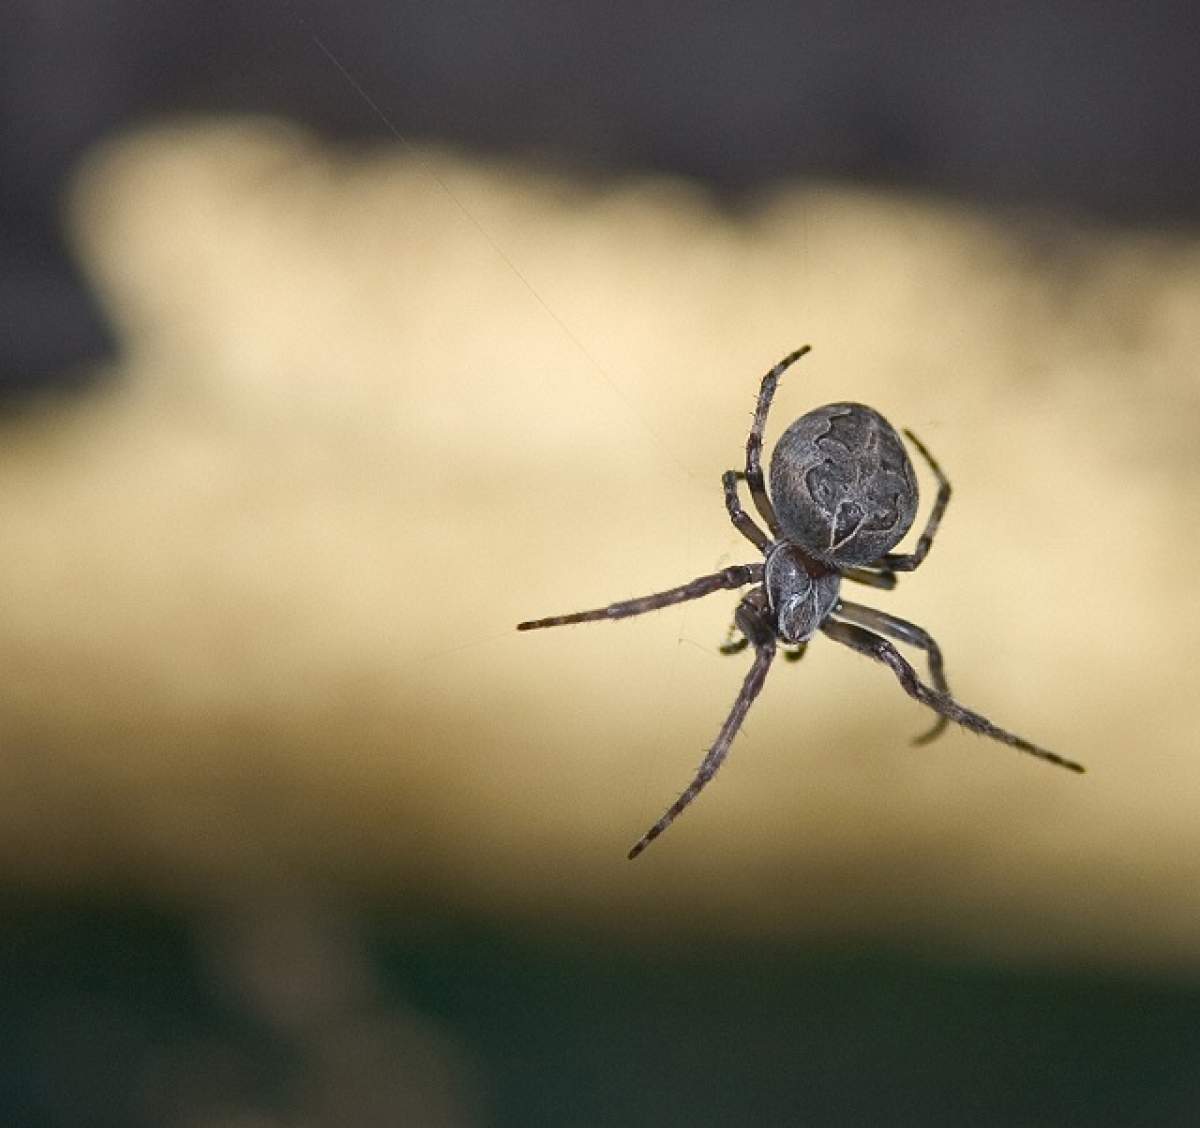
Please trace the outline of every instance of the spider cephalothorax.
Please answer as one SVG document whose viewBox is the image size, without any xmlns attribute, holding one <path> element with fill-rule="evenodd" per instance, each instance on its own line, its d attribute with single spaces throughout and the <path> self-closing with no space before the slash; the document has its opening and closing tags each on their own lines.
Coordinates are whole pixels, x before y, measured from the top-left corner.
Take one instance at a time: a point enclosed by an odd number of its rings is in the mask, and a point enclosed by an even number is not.
<svg viewBox="0 0 1200 1128">
<path fill-rule="evenodd" d="M 1083 767 L 1014 735 L 958 703 L 950 694 L 938 645 L 923 629 L 900 618 L 839 598 L 843 578 L 886 590 L 896 586 L 897 573 L 915 570 L 926 557 L 950 499 L 950 485 L 934 458 L 910 431 L 903 432 L 925 459 L 939 484 L 938 496 L 913 553 L 891 552 L 913 524 L 919 503 L 916 476 L 900 437 L 879 412 L 859 403 L 830 404 L 805 414 L 786 429 L 771 455 L 769 495 L 761 468 L 763 432 L 779 378 L 789 366 L 810 350 L 807 346 L 788 355 L 763 378 L 742 472 L 728 470 L 723 477 L 726 510 L 734 526 L 764 554 L 764 562 L 733 566 L 670 590 L 598 609 L 520 623 L 519 630 L 628 617 L 723 590 L 753 585 L 735 611 L 735 627 L 742 637 L 721 647 L 728 654 L 753 646 L 756 657 L 730 713 L 688 788 L 628 852 L 632 859 L 669 826 L 716 773 L 762 685 L 780 642 L 793 646 L 785 655 L 797 659 L 816 631 L 888 666 L 908 694 L 940 715 L 936 723 L 916 743 L 931 741 L 952 721 L 1049 762 L 1082 773 Z M 925 651 L 933 687 L 926 685 L 885 635 Z M 740 505 L 738 481 L 745 481 L 768 535 Z"/>
</svg>

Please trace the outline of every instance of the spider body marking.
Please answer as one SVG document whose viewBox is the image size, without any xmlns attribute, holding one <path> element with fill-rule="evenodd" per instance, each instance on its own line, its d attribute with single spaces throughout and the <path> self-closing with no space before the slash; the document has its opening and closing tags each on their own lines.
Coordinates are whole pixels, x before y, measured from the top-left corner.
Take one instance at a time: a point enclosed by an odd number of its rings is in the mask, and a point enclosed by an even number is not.
<svg viewBox="0 0 1200 1128">
<path fill-rule="evenodd" d="M 755 585 L 741 598 L 734 615 L 734 633 L 720 651 L 731 655 L 752 646 L 756 655 L 728 717 L 688 787 L 628 853 L 635 858 L 687 807 L 719 769 L 749 709 L 762 687 L 780 642 L 786 645 L 785 657 L 797 661 L 817 632 L 889 667 L 907 694 L 939 715 L 933 727 L 914 742 L 923 744 L 942 734 L 949 721 L 1066 769 L 1082 773 L 1084 767 L 1019 737 L 960 704 L 950 693 L 938 644 L 921 627 L 878 610 L 841 599 L 843 579 L 882 589 L 894 588 L 899 573 L 915 570 L 927 556 L 951 496 L 950 483 L 930 453 L 911 431 L 904 432 L 936 477 L 939 492 L 913 553 L 892 552 L 913 524 L 920 496 L 915 472 L 899 435 L 879 412 L 860 403 L 832 403 L 804 414 L 785 430 L 771 456 L 769 493 L 761 467 L 763 435 L 778 381 L 786 369 L 810 350 L 806 346 L 788 355 L 763 377 L 746 451 L 745 470 L 725 472 L 722 484 L 728 516 L 740 533 L 763 553 L 764 561 L 732 566 L 672 589 L 597 609 L 519 623 L 518 631 L 637 615 L 715 592 Z M 914 646 L 926 653 L 932 686 L 925 684 L 889 639 Z M 766 532 L 742 507 L 738 487 L 744 481 Z"/>
<path fill-rule="evenodd" d="M 817 559 L 836 567 L 865 565 L 877 560 L 904 537 L 916 516 L 919 494 L 915 473 L 899 436 L 876 410 L 858 403 L 839 403 L 820 407 L 800 417 L 785 430 L 774 450 L 770 465 L 770 496 L 782 536 Z"/>
<path fill-rule="evenodd" d="M 781 642 L 800 645 L 812 638 L 834 609 L 839 598 L 841 575 L 787 541 L 777 541 L 767 550 L 763 579 L 768 606 L 775 620 L 776 632 Z"/>
</svg>

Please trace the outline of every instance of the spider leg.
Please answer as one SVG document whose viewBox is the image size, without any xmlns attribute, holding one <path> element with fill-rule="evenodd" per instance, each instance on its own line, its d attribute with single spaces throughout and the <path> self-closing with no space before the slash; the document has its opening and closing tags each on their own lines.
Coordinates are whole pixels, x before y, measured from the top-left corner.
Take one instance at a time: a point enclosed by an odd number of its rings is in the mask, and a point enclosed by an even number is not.
<svg viewBox="0 0 1200 1128">
<path fill-rule="evenodd" d="M 904 433 L 925 459 L 939 483 L 939 488 L 935 503 L 914 552 L 910 554 L 886 554 L 874 565 L 885 570 L 908 572 L 916 569 L 924 560 L 932 544 L 951 497 L 951 485 L 939 465 L 928 450 L 913 432 L 906 429 Z"/>
<path fill-rule="evenodd" d="M 936 712 L 968 729 L 1006 744 L 1046 761 L 1076 772 L 1084 772 L 1085 768 L 1079 763 L 1063 758 L 997 726 L 983 716 L 965 708 L 946 693 L 935 692 L 921 682 L 915 671 L 890 642 L 859 626 L 829 618 L 820 629 L 831 638 L 862 654 L 881 662 L 890 668 L 905 691 L 913 698 Z"/>
<path fill-rule="evenodd" d="M 731 624 L 725 642 L 720 645 L 718 649 L 722 655 L 734 655 L 740 653 L 750 645 L 750 639 L 744 635 L 736 638 L 737 629 L 736 624 Z M 806 653 L 807 643 L 786 645 L 781 649 L 782 657 L 789 663 L 794 663 L 800 661 Z"/>
<path fill-rule="evenodd" d="M 739 637 L 736 622 L 732 622 L 729 628 L 725 640 L 718 648 L 721 655 L 733 655 L 741 652 L 749 646 L 750 640 L 744 634 Z"/>
<path fill-rule="evenodd" d="M 738 471 L 726 471 L 722 478 L 726 508 L 731 521 L 737 530 L 764 553 L 771 547 L 771 540 L 742 508 L 737 489 Z"/>
<path fill-rule="evenodd" d="M 737 626 L 755 647 L 755 658 L 736 699 L 714 743 L 705 756 L 691 783 L 655 824 L 634 845 L 627 856 L 633 860 L 678 817 L 714 776 L 726 757 L 732 742 L 740 728 L 751 705 L 761 690 L 776 651 L 776 634 L 766 606 L 765 592 L 757 587 L 747 595 L 739 605 L 736 615 Z"/>
<path fill-rule="evenodd" d="M 811 346 L 804 346 L 784 358 L 763 377 L 758 397 L 753 423 L 747 440 L 745 477 L 756 507 L 766 523 L 773 536 L 779 538 L 780 530 L 777 518 L 765 486 L 761 463 L 763 436 L 770 407 L 779 379 L 789 366 L 810 351 Z"/>
<path fill-rule="evenodd" d="M 675 588 L 630 600 L 612 604 L 602 608 L 518 623 L 517 630 L 521 631 L 607 619 L 618 619 L 638 615 L 674 604 L 700 598 L 716 591 L 741 587 L 762 580 L 763 564 L 759 563 L 730 566 L 716 573 L 700 577 Z"/>
<path fill-rule="evenodd" d="M 891 590 L 895 588 L 897 581 L 895 573 L 888 570 L 877 571 L 867 567 L 846 567 L 839 569 L 842 577 L 868 586 L 887 590 Z"/>
<path fill-rule="evenodd" d="M 926 652 L 931 681 L 936 692 L 944 696 L 950 696 L 950 690 L 944 673 L 943 658 L 938 644 L 926 631 L 914 624 L 876 609 L 841 600 L 835 610 L 835 614 L 861 626 L 874 629 L 896 640 L 910 644 Z M 950 719 L 942 714 L 929 730 L 913 740 L 914 744 L 925 745 L 944 733 Z"/>
</svg>

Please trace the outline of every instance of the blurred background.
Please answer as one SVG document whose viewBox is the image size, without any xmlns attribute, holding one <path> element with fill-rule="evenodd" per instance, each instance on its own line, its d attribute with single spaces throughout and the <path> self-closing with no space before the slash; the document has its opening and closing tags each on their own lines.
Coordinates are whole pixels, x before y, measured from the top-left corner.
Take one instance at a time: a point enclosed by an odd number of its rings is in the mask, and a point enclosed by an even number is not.
<svg viewBox="0 0 1200 1128">
<path fill-rule="evenodd" d="M 1200 153 L 1194 84 L 1195 14 L 1188 5 L 791 5 L 504 4 L 9 2 L 0 13 L 0 837 L 0 1114 L 12 1125 L 1194 1125 L 1200 1118 L 1200 722 L 1194 649 L 1200 602 L 1189 580 L 1200 479 Z M 685 786 L 735 696 L 749 658 L 719 655 L 737 596 L 728 592 L 642 618 L 517 636 L 515 622 L 656 591 L 754 556 L 726 520 L 718 479 L 740 459 L 761 373 L 803 342 L 814 349 L 784 380 L 768 437 L 819 403 L 859 399 L 924 439 L 956 489 L 930 560 L 894 590 L 851 595 L 924 625 L 941 643 L 960 700 L 1090 769 L 1078 778 L 961 731 L 912 749 L 929 720 L 883 668 L 818 638 L 800 666 L 778 663 L 716 783 L 636 864 L 624 852 Z"/>
</svg>

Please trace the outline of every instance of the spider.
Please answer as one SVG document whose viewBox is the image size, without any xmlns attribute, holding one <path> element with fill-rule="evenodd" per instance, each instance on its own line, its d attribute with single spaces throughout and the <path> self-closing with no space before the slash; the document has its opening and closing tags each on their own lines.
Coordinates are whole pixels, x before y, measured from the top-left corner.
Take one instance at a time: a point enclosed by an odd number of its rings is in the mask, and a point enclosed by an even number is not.
<svg viewBox="0 0 1200 1128">
<path fill-rule="evenodd" d="M 843 579 L 882 589 L 894 589 L 898 573 L 915 571 L 927 556 L 951 496 L 950 483 L 929 451 L 911 431 L 903 431 L 937 478 L 939 493 L 913 553 L 890 552 L 910 529 L 918 509 L 918 483 L 900 436 L 875 409 L 849 401 L 825 405 L 800 417 L 786 429 L 771 454 L 769 494 L 761 467 L 763 436 L 771 404 L 781 375 L 811 348 L 807 345 L 789 354 L 763 377 L 747 442 L 744 471 L 728 471 L 722 476 L 726 509 L 733 526 L 764 555 L 764 561 L 731 566 L 668 590 L 592 610 L 519 623 L 520 631 L 607 619 L 622 619 L 725 590 L 754 585 L 740 600 L 723 653 L 733 654 L 753 645 L 755 658 L 731 710 L 687 789 L 630 849 L 628 859 L 635 858 L 671 825 L 716 774 L 764 682 L 780 642 L 788 659 L 799 660 L 816 631 L 890 668 L 906 693 L 939 715 L 933 727 L 913 741 L 923 745 L 942 734 L 949 721 L 1073 772 L 1084 772 L 1084 767 L 1013 734 L 956 701 L 948 686 L 939 645 L 923 628 L 884 612 L 840 598 Z M 888 638 L 914 646 L 925 653 L 933 688 L 925 684 Z M 742 508 L 738 484 L 744 482 L 768 533 Z"/>
</svg>

